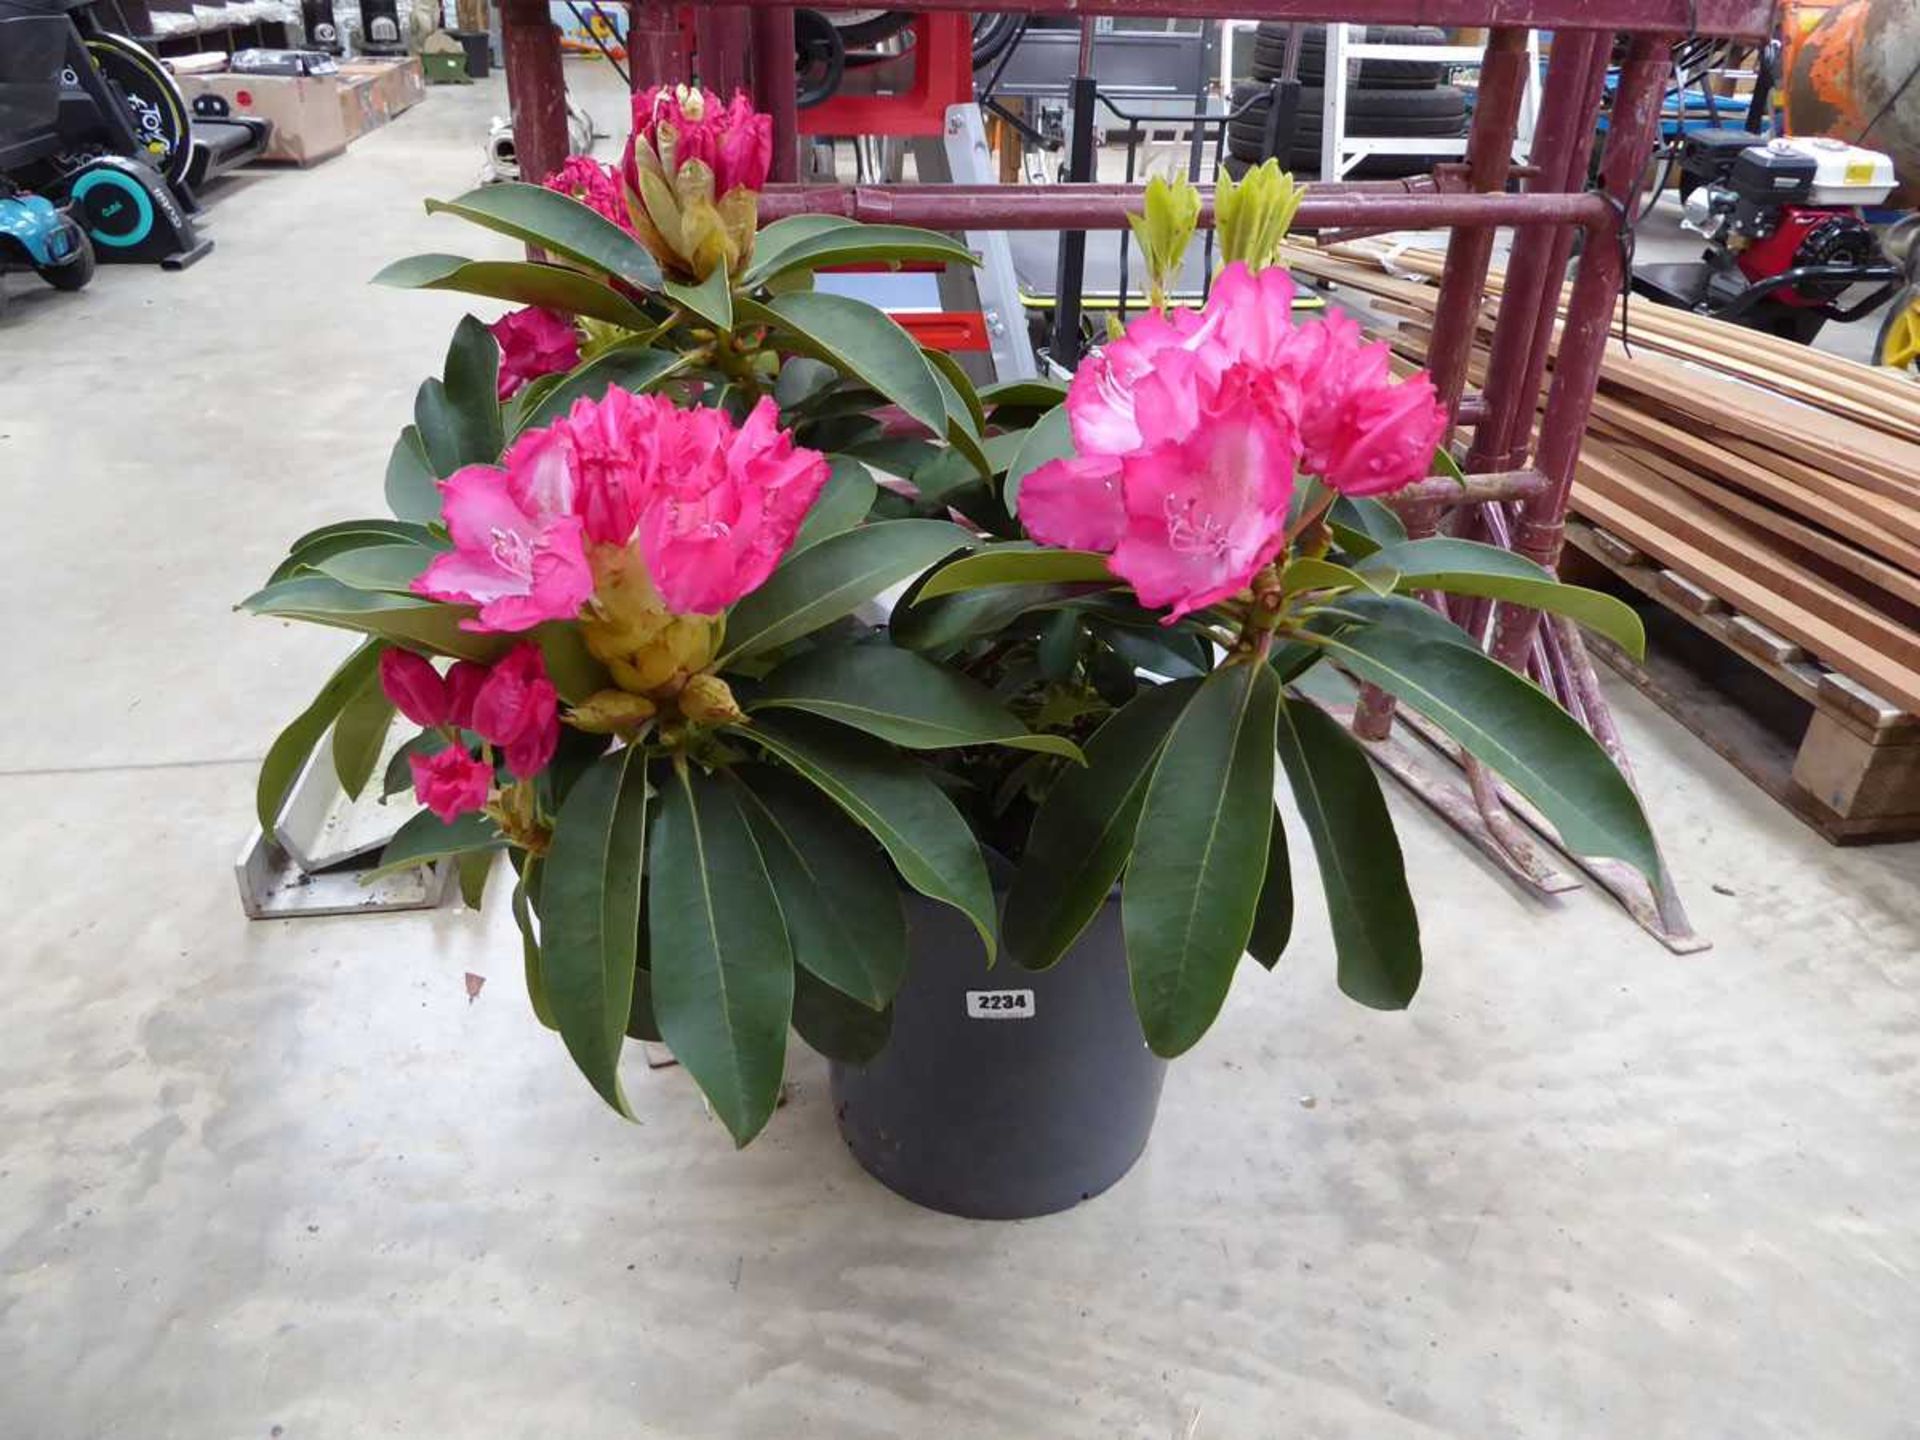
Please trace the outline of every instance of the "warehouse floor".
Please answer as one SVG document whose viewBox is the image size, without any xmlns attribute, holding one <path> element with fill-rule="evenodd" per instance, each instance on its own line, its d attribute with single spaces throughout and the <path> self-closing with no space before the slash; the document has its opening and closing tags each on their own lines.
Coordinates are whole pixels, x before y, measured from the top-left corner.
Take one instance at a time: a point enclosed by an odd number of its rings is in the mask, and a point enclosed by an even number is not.
<svg viewBox="0 0 1920 1440">
<path fill-rule="evenodd" d="M 738 1155 L 679 1072 L 628 1069 L 639 1126 L 613 1118 L 526 1009 L 503 885 L 486 911 L 249 924 L 229 869 L 249 827 L 254 764 L 344 647 L 340 637 L 231 614 L 302 528 L 378 507 L 385 454 L 463 301 L 365 287 L 382 262 L 416 250 L 487 250 L 488 238 L 418 206 L 471 184 L 499 85 L 449 91 L 322 167 L 230 182 L 212 215 L 217 253 L 186 274 L 113 268 L 80 298 L 36 292 L 20 276 L 0 353 L 0 583 L 11 680 L 0 694 L 0 869 L 8 899 L 0 990 L 0 1435 L 21 1440 L 224 1440 L 228 1437 L 1119 1437 L 1178 1440 L 1272 1437 L 1887 1437 L 1914 1435 L 1911 1364 L 1920 1306 L 1920 846 L 1833 851 L 1629 691 L 1615 695 L 1653 813 L 1710 952 L 1676 959 L 1590 891 L 1550 908 L 1515 895 L 1426 814 L 1394 797 L 1427 935 L 1428 983 L 1407 1015 L 1366 1013 L 1337 995 L 1320 901 L 1308 885 L 1292 952 L 1272 977 L 1249 967 L 1214 1033 L 1171 1073 L 1156 1139 L 1130 1179 L 1078 1211 L 1026 1224 L 972 1224 L 913 1209 L 863 1176 L 835 1139 L 820 1062 L 794 1057 L 792 1102 Z"/>
</svg>

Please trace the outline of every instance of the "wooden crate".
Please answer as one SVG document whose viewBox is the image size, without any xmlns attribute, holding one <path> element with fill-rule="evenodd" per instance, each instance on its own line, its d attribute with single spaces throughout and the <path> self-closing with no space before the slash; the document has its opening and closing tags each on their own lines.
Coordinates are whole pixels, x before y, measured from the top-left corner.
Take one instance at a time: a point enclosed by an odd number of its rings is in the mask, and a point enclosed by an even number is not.
<svg viewBox="0 0 1920 1440">
<path fill-rule="evenodd" d="M 1749 617 L 1604 529 L 1570 518 L 1564 575 L 1653 603 L 1639 605 L 1650 631 L 1647 659 L 1640 663 L 1598 637 L 1588 637 L 1591 648 L 1622 676 L 1832 844 L 1855 844 L 1920 838 L 1920 719 L 1857 682 L 1822 665 L 1791 641 Z"/>
</svg>

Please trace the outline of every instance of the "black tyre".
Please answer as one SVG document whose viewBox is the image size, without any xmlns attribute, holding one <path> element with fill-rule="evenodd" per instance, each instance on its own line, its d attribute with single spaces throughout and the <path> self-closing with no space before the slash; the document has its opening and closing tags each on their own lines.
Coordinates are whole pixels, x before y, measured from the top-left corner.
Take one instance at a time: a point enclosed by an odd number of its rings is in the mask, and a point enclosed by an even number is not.
<svg viewBox="0 0 1920 1440">
<path fill-rule="evenodd" d="M 866 49 L 878 45 L 904 30 L 913 19 L 913 12 L 870 10 L 849 10 L 828 13 L 828 18 L 839 31 L 844 48 L 848 50 Z"/>
<path fill-rule="evenodd" d="M 1467 133 L 1470 121 L 1463 92 L 1456 87 L 1444 86 L 1424 91 L 1351 89 L 1348 97 L 1347 134 L 1354 137 L 1459 138 Z M 1265 86 L 1241 85 L 1234 92 L 1235 113 L 1228 123 L 1228 149 L 1235 157 L 1254 162 L 1264 158 L 1267 119 L 1272 97 Z M 1317 164 L 1321 133 L 1324 92 L 1321 88 L 1302 86 L 1292 141 L 1292 159 L 1307 155 Z"/>
<path fill-rule="evenodd" d="M 1450 156 L 1433 156 L 1382 155 L 1366 157 L 1340 178 L 1347 180 L 1369 180 L 1398 179 L 1428 174 L 1436 164 L 1455 158 Z M 1296 157 L 1285 166 L 1295 179 L 1303 182 L 1318 179 L 1319 154 L 1315 151 L 1311 153 L 1296 152 Z M 1236 179 L 1241 178 L 1254 162 L 1242 157 L 1230 156 L 1224 161 L 1224 168 Z"/>
<path fill-rule="evenodd" d="M 37 272 L 46 283 L 59 290 L 71 292 L 83 289 L 93 278 L 96 267 L 96 254 L 90 239 L 80 226 L 70 221 L 69 230 L 77 245 L 76 253 L 64 264 L 37 268 Z"/>
<path fill-rule="evenodd" d="M 109 32 L 88 37 L 85 48 L 98 70 L 124 97 L 134 132 L 152 164 L 173 185 L 184 181 L 191 159 L 190 114 L 183 95 L 172 76 L 151 53 L 130 39 Z"/>
<path fill-rule="evenodd" d="M 1449 66 L 1444 62 L 1394 59 L 1363 59 L 1358 84 L 1375 88 L 1426 88 L 1444 82 Z M 1256 30 L 1251 71 L 1255 79 L 1277 79 L 1283 74 L 1288 25 L 1283 22 L 1262 22 Z M 1326 37 L 1325 26 L 1308 26 L 1303 30 L 1297 77 L 1305 83 L 1319 83 L 1325 77 Z M 1366 31 L 1366 42 L 1414 45 L 1445 45 L 1447 36 L 1441 28 L 1421 26 L 1370 26 Z"/>
</svg>

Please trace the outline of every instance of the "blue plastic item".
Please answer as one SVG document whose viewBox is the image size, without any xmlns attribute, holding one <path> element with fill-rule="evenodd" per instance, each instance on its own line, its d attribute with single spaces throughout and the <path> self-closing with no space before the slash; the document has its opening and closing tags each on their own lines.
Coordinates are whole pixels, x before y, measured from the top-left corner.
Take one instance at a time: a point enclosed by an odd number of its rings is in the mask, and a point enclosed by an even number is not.
<svg viewBox="0 0 1920 1440">
<path fill-rule="evenodd" d="M 37 269 L 65 264 L 75 256 L 79 242 L 78 230 L 51 202 L 37 195 L 0 196 L 0 252 L 16 246 L 30 265 Z"/>
</svg>

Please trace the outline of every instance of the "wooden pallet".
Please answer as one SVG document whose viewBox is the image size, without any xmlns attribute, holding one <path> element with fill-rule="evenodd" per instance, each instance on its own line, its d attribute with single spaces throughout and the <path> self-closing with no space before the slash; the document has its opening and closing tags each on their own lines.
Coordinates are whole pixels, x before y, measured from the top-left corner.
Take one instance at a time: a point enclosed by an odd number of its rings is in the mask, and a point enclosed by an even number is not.
<svg viewBox="0 0 1920 1440">
<path fill-rule="evenodd" d="M 1697 584 L 1599 526 L 1569 518 L 1565 577 L 1593 584 L 1595 577 L 1576 574 L 1580 556 L 1616 583 L 1602 587 L 1637 594 L 1655 605 L 1641 607 L 1650 632 L 1647 658 L 1638 662 L 1597 636 L 1588 645 L 1608 664 L 1702 741 L 1834 845 L 1920 838 L 1920 719 L 1867 687 L 1822 665 L 1792 640 L 1732 608 Z"/>
</svg>

